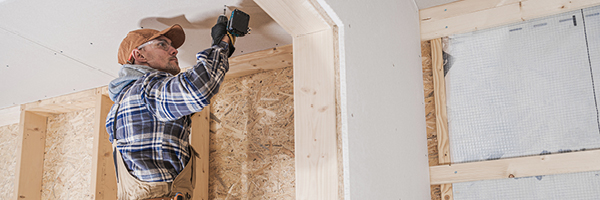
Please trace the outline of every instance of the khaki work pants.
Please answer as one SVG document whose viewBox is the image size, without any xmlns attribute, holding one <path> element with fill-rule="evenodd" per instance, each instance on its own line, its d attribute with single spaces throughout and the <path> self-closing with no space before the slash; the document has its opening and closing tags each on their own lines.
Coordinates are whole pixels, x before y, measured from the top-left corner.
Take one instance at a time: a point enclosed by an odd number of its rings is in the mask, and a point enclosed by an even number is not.
<svg viewBox="0 0 600 200">
<path fill-rule="evenodd" d="M 190 159 L 179 175 L 175 178 L 173 182 L 149 182 L 141 181 L 129 173 L 125 165 L 120 153 L 116 148 L 116 139 L 113 143 L 113 150 L 116 154 L 115 159 L 116 159 L 117 181 L 118 188 L 117 195 L 119 200 L 136 200 L 149 199 L 163 197 L 174 197 L 177 192 L 183 193 L 187 200 L 191 199 L 193 195 L 193 190 L 195 187 L 195 172 L 196 152 L 190 144 L 190 150 L 191 154 Z"/>
</svg>

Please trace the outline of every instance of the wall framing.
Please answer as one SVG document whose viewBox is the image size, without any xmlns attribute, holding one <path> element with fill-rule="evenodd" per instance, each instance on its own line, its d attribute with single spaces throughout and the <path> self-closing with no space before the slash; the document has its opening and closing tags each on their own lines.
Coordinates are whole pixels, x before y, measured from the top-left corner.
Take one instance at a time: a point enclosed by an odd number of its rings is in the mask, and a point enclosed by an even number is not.
<svg viewBox="0 0 600 200">
<path fill-rule="evenodd" d="M 337 142 L 336 95 L 336 67 L 335 50 L 334 25 L 328 15 L 324 13 L 318 3 L 307 0 L 287 0 L 283 1 L 271 0 L 255 0 L 256 3 L 293 37 L 294 55 L 294 109 L 295 131 L 296 195 L 296 199 L 339 199 Z"/>
<path fill-rule="evenodd" d="M 337 89 L 336 74 L 338 65 L 335 31 L 335 25 L 318 3 L 308 0 L 289 0 L 283 1 L 255 0 L 263 9 L 294 37 L 293 46 L 289 45 L 235 57 L 230 59 L 231 71 L 226 78 L 242 76 L 279 68 L 295 65 L 294 80 L 296 139 L 296 199 L 339 199 L 340 183 L 338 160 L 338 126 L 336 93 Z M 111 149 L 103 123 L 113 102 L 107 97 L 107 86 L 20 105 L 18 110 L 13 107 L 0 110 L 3 123 L 14 123 L 15 113 L 20 113 L 20 137 L 18 153 L 15 199 L 41 199 L 40 191 L 43 163 L 43 145 L 37 144 L 45 141 L 45 127 L 48 116 L 91 108 L 96 108 L 94 129 L 95 131 L 91 190 L 94 194 L 94 199 L 116 199 L 116 184 Z M 193 145 L 208 141 L 204 134 L 208 133 L 208 125 L 205 130 L 192 128 L 192 140 Z M 208 162 L 198 165 L 206 175 L 197 176 L 197 186 L 208 188 Z M 193 126 L 208 122 L 208 115 L 200 114 L 194 118 Z M 208 193 L 197 194 L 195 199 L 207 199 Z M 202 149 L 197 149 L 202 159 L 203 154 L 209 152 Z M 41 150 L 30 146 L 42 146 Z M 295 55 L 292 62 L 292 50 Z"/>
<path fill-rule="evenodd" d="M 600 170 L 600 150 L 594 150 L 538 156 L 533 156 L 467 163 L 453 164 L 444 155 L 448 147 L 447 121 L 444 109 L 437 107 L 445 107 L 445 92 L 443 70 L 443 65 L 440 61 L 442 52 L 440 38 L 454 34 L 461 33 L 513 23 L 583 8 L 600 5 L 600 0 L 553 0 L 549 1 L 539 0 L 465 0 L 420 10 L 421 30 L 421 41 L 430 40 L 434 75 L 434 85 L 436 112 L 436 120 L 439 155 L 439 165 L 430 167 L 430 185 L 441 185 L 442 199 L 449 200 L 453 199 L 451 187 L 452 183 L 484 180 L 570 173 Z M 442 75 L 435 75 L 441 71 Z"/>
</svg>

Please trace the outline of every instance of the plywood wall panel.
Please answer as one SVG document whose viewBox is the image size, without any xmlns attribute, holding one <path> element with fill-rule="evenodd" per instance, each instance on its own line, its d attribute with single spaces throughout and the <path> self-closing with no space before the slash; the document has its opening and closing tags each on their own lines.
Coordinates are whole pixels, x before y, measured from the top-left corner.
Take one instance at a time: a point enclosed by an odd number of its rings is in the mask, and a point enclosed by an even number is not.
<svg viewBox="0 0 600 200">
<path fill-rule="evenodd" d="M 295 199 L 294 138 L 293 79 L 292 68 L 288 67 L 256 74 L 227 80 L 222 84 L 219 94 L 211 101 L 210 160 L 209 199 L 253 199 L 267 197 L 271 199 Z"/>
<path fill-rule="evenodd" d="M 16 159 L 17 157 L 17 141 L 19 129 L 19 123 L 15 124 L 7 125 L 0 127 L 0 170 L 0 179 L 0 199 L 12 199 L 14 192 Z"/>
<path fill-rule="evenodd" d="M 90 191 L 92 162 L 93 143 L 94 107 L 80 111 L 62 114 L 48 117 L 48 121 L 46 139 L 42 185 L 42 199 L 52 200 L 57 199 L 92 199 L 93 195 L 93 191 Z"/>
<path fill-rule="evenodd" d="M 435 110 L 434 91 L 433 74 L 431 54 L 431 45 L 430 41 L 421 41 L 421 53 L 423 73 L 424 96 L 426 121 L 427 139 L 428 152 L 429 166 L 435 166 L 439 164 L 438 151 L 437 131 L 436 126 L 436 115 Z M 441 192 L 440 185 L 431 185 L 430 187 L 432 200 L 441 200 Z"/>
</svg>

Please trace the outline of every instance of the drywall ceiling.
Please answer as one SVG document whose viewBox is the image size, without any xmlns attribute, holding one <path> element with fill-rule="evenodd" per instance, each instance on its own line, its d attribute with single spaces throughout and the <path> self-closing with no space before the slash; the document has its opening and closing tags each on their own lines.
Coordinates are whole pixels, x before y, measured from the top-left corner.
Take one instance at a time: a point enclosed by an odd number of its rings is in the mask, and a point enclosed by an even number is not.
<svg viewBox="0 0 600 200">
<path fill-rule="evenodd" d="M 243 10 L 251 15 L 250 25 L 252 34 L 238 40 L 235 56 L 293 43 L 291 37 L 260 8 L 251 0 L 225 0 L 169 1 L 151 0 L 111 1 L 71 0 L 52 1 L 38 0 L 0 0 L 0 74 L 3 78 L 0 87 L 0 109 L 11 106 L 103 86 L 116 77 L 120 66 L 117 62 L 117 48 L 127 32 L 140 28 L 163 29 L 175 23 L 182 25 L 186 32 L 186 42 L 179 50 L 180 67 L 191 67 L 195 62 L 194 56 L 196 52 L 208 47 L 210 43 L 210 28 L 216 22 L 217 16 L 223 13 L 224 5 L 227 5 L 227 13 L 236 8 Z M 422 9 L 451 2 L 453 0 L 416 0 L 417 8 Z"/>
<path fill-rule="evenodd" d="M 415 0 L 415 2 L 417 5 L 418 9 L 423 9 L 436 6 L 445 4 L 453 2 L 458 0 Z"/>
<path fill-rule="evenodd" d="M 117 62 L 117 50 L 121 41 L 129 31 L 141 28 L 163 29 L 175 23 L 182 25 L 186 33 L 186 41 L 179 51 L 180 67 L 191 67 L 195 62 L 195 53 L 209 47 L 211 42 L 210 30 L 219 15 L 223 13 L 224 5 L 227 5 L 227 13 L 236 8 L 244 11 L 251 15 L 250 25 L 252 33 L 243 38 L 238 39 L 235 56 L 292 43 L 291 36 L 277 24 L 251 0 L 231 0 L 213 1 L 209 0 L 179 1 L 146 0 L 118 1 L 65 0 L 57 1 L 33 0 L 0 0 L 0 73 L 3 77 L 0 86 L 0 108 L 2 108 L 107 85 L 112 79 L 116 78 L 120 66 Z"/>
</svg>

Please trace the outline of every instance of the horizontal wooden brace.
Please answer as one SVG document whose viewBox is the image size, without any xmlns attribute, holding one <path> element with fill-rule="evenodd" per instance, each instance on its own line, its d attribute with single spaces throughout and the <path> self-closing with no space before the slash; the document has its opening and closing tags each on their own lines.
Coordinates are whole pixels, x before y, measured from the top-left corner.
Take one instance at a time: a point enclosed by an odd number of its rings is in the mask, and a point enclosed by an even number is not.
<svg viewBox="0 0 600 200">
<path fill-rule="evenodd" d="M 421 38 L 422 41 L 448 36 L 454 34 L 463 33 L 513 23 L 560 13 L 593 6 L 600 5 L 600 0 L 464 0 L 420 10 Z"/>
<path fill-rule="evenodd" d="M 21 106 L 19 105 L 15 106 L 13 106 L 2 109 L 0 109 L 0 127 L 2 126 L 14 124 L 19 123 L 20 116 L 21 112 Z"/>
<path fill-rule="evenodd" d="M 430 167 L 430 181 L 431 185 L 463 182 L 496 179 L 525 177 L 546 175 L 570 173 L 593 171 L 600 170 L 600 150 L 590 150 L 567 153 L 553 154 L 534 156 L 513 158 L 496 160 L 456 164 L 433 166 Z"/>
<path fill-rule="evenodd" d="M 293 48 L 292 44 L 268 49 L 251 53 L 233 57 L 229 61 L 230 68 L 225 79 L 238 77 L 262 72 L 274 69 L 288 67 L 293 65 Z"/>
<path fill-rule="evenodd" d="M 293 65 L 293 45 L 289 45 L 283 46 L 237 56 L 229 59 L 230 69 L 225 78 L 233 78 L 262 72 L 274 69 L 288 67 Z M 96 88 L 60 96 L 23 104 L 23 109 L 27 111 L 31 111 L 43 116 L 72 112 L 95 107 L 96 103 L 97 94 L 101 94 L 108 95 L 108 90 L 106 86 Z M 0 126 L 18 123 L 19 117 L 21 110 L 21 105 L 0 109 Z"/>
</svg>

